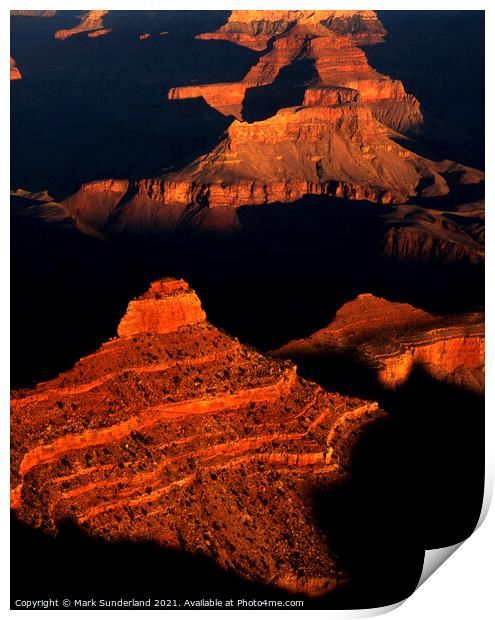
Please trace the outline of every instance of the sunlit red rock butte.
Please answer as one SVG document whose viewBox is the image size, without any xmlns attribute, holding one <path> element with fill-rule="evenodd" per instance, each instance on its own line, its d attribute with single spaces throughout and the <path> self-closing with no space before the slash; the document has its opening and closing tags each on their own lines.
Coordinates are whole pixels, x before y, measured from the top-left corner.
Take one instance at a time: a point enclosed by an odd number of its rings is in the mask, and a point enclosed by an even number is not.
<svg viewBox="0 0 495 620">
<path fill-rule="evenodd" d="M 332 590 L 347 580 L 344 572 L 329 550 L 312 512 L 312 497 L 317 489 L 346 478 L 351 468 L 350 453 L 362 427 L 384 414 L 375 403 L 330 393 L 299 377 L 293 364 L 268 358 L 208 324 L 195 293 L 182 280 L 167 279 L 155 282 L 143 296 L 131 302 L 119 326 L 118 336 L 53 380 L 12 394 L 12 508 L 24 523 L 53 532 L 64 519 L 74 521 L 89 534 L 110 541 L 151 541 L 166 547 L 209 556 L 219 564 L 250 580 L 273 584 L 294 591 L 316 596 Z"/>
</svg>

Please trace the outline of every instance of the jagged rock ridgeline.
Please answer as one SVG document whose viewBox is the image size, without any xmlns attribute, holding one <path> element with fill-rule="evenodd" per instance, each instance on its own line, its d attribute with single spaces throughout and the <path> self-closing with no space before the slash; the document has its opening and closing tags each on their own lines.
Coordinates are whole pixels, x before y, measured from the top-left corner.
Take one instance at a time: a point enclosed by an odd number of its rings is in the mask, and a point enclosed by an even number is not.
<svg viewBox="0 0 495 620">
<path fill-rule="evenodd" d="M 200 157 L 180 171 L 135 183 L 134 194 L 142 195 L 142 200 L 181 207 L 193 204 L 210 207 L 234 207 L 294 201 L 308 195 L 325 195 L 372 202 L 401 204 L 413 196 L 432 197 L 448 194 L 452 186 L 480 183 L 484 177 L 481 172 L 446 161 L 437 163 L 418 156 L 395 142 L 389 130 L 375 120 L 368 108 L 353 102 L 337 106 L 315 106 L 283 109 L 270 119 L 254 123 L 234 121 L 219 144 L 210 153 Z M 64 202 L 67 206 L 89 219 L 106 221 L 108 212 L 129 192 L 129 183 L 109 180 L 87 185 Z"/>
<path fill-rule="evenodd" d="M 184 281 L 166 279 L 154 283 L 146 295 L 131 303 L 119 327 L 119 337 L 104 344 L 101 348 L 52 381 L 12 394 L 12 507 L 23 522 L 53 531 L 64 519 L 71 519 L 92 535 L 108 540 L 151 541 L 168 547 L 206 555 L 245 578 L 275 584 L 290 590 L 315 595 L 332 590 L 345 579 L 340 567 L 330 555 L 310 508 L 313 490 L 349 474 L 349 454 L 358 431 L 369 422 L 385 414 L 373 403 L 325 392 L 316 385 L 299 378 L 292 363 L 270 359 L 214 328 L 205 320 L 198 300 Z"/>
<path fill-rule="evenodd" d="M 392 302 L 366 293 L 342 306 L 330 324 L 307 338 L 291 341 L 273 353 L 279 357 L 297 359 L 315 357 L 338 353 L 348 354 L 375 371 L 378 380 L 385 388 L 396 388 L 406 381 L 415 367 L 419 365 L 431 376 L 437 380 L 450 382 L 478 392 L 484 392 L 484 354 L 485 348 L 484 313 L 476 313 L 436 317 L 408 304 Z"/>
<path fill-rule="evenodd" d="M 323 24 L 329 29 L 337 32 L 352 33 L 356 40 L 363 40 L 367 42 L 378 40 L 385 34 L 385 30 L 377 19 L 374 11 L 343 11 L 339 10 L 323 11 L 289 11 L 271 10 L 258 11 L 232 10 L 225 25 L 220 27 L 217 32 L 200 34 L 197 38 L 232 40 L 240 44 L 260 50 L 265 48 L 269 39 L 276 35 L 283 34 L 296 23 L 316 26 Z M 81 28 L 77 26 L 62 32 L 83 32 L 101 28 L 101 18 L 106 14 L 110 13 L 122 16 L 123 11 L 111 11 L 90 10 L 80 12 L 77 18 L 80 22 L 86 24 L 87 28 Z M 10 10 L 11 16 L 52 17 L 58 12 L 54 10 Z M 142 11 L 148 14 L 150 19 L 159 19 L 159 11 Z M 264 36 L 266 40 L 263 45 Z M 62 36 L 58 38 L 67 38 Z"/>
<path fill-rule="evenodd" d="M 15 60 L 11 57 L 10 58 L 10 80 L 13 81 L 22 79 L 22 77 L 21 73 L 16 64 Z"/>
<path fill-rule="evenodd" d="M 258 50 L 264 50 L 270 41 L 270 48 L 239 83 L 184 86 L 171 89 L 168 95 L 170 99 L 202 97 L 213 107 L 225 114 L 232 114 L 241 120 L 247 91 L 272 84 L 283 69 L 304 59 L 314 63 L 314 78 L 308 82 L 304 105 L 310 105 L 315 102 L 333 105 L 337 103 L 333 89 L 346 90 L 345 100 L 362 101 L 368 104 L 376 118 L 394 129 L 401 132 L 414 131 L 422 125 L 422 118 L 419 103 L 413 96 L 406 93 L 401 82 L 380 74 L 368 65 L 365 53 L 355 46 L 360 43 L 375 43 L 382 40 L 385 31 L 374 11 L 234 11 L 226 24 L 216 32 L 197 35 L 202 39 L 223 39 Z"/>
</svg>

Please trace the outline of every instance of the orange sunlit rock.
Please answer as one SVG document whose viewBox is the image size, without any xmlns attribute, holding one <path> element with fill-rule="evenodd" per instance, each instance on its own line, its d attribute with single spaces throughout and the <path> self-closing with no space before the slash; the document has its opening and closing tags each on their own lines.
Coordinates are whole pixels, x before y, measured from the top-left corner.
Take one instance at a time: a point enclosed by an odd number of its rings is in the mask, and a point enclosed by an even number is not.
<svg viewBox="0 0 495 620">
<path fill-rule="evenodd" d="M 106 10 L 89 10 L 82 14 L 78 19 L 80 20 L 78 24 L 72 28 L 59 30 L 55 34 L 55 38 L 63 40 L 77 34 L 87 32 L 90 37 L 103 35 L 111 31 L 103 28 L 103 17 L 110 11 Z"/>
<path fill-rule="evenodd" d="M 437 317 L 407 304 L 393 302 L 368 294 L 363 294 L 342 306 L 330 324 L 307 338 L 290 342 L 277 350 L 275 354 L 282 357 L 316 357 L 338 352 L 349 354 L 376 371 L 377 378 L 384 387 L 396 388 L 406 381 L 415 367 L 419 365 L 435 379 L 454 382 L 477 391 L 483 391 L 485 338 L 484 333 L 484 314 L 478 313 Z"/>
<path fill-rule="evenodd" d="M 119 325 L 118 330 L 118 336 L 129 336 L 142 333 L 166 333 L 175 331 L 181 327 L 205 321 L 206 316 L 196 295 L 183 280 L 166 279 L 154 282 L 148 291 L 141 297 L 130 302 L 126 313 Z"/>
<path fill-rule="evenodd" d="M 377 404 L 328 392 L 298 377 L 294 364 L 268 358 L 213 327 L 204 318 L 199 302 L 185 282 L 168 279 L 155 282 L 145 295 L 131 303 L 119 327 L 120 338 L 113 339 L 54 380 L 12 394 L 12 506 L 21 521 L 52 531 L 65 519 L 71 518 L 90 534 L 107 540 L 152 541 L 165 546 L 213 557 L 222 568 L 234 567 L 237 574 L 248 579 L 272 583 L 292 591 L 316 595 L 335 589 L 344 579 L 342 568 L 330 555 L 312 514 L 311 497 L 315 489 L 340 480 L 349 473 L 349 449 L 365 424 L 383 415 Z M 183 321 L 177 321 L 179 307 L 183 310 Z"/>
<path fill-rule="evenodd" d="M 202 97 L 213 107 L 225 114 L 231 114 L 241 119 L 245 91 L 249 88 L 256 88 L 272 84 L 282 69 L 289 66 L 294 62 L 306 59 L 314 62 L 315 78 L 308 86 L 308 94 L 304 101 L 305 106 L 315 103 L 332 105 L 336 103 L 328 87 L 354 90 L 354 95 L 347 94 L 345 101 L 360 99 L 368 103 L 375 117 L 381 122 L 398 131 L 411 131 L 420 127 L 423 121 L 419 103 L 413 96 L 406 93 L 401 82 L 382 75 L 369 66 L 364 51 L 358 48 L 356 44 L 380 42 L 386 32 L 373 11 L 233 11 L 227 23 L 216 32 L 197 35 L 203 39 L 223 39 L 261 51 L 271 42 L 271 47 L 238 84 L 213 84 L 172 88 L 167 96 L 171 99 Z"/>
<path fill-rule="evenodd" d="M 10 79 L 11 81 L 15 80 L 19 80 L 23 78 L 16 64 L 15 60 L 11 57 L 10 58 Z"/>
</svg>

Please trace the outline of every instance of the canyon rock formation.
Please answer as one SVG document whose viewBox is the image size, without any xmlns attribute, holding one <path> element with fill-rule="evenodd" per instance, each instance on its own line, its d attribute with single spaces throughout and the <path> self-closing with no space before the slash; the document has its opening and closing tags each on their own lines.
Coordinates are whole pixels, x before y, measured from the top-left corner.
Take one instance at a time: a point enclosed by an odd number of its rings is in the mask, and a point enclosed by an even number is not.
<svg viewBox="0 0 495 620">
<path fill-rule="evenodd" d="M 181 170 L 152 179 L 144 179 L 135 184 L 135 192 L 157 203 L 180 206 L 234 207 L 294 201 L 308 195 L 330 196 L 384 203 L 400 204 L 415 196 L 429 198 L 446 195 L 452 188 L 481 183 L 484 177 L 481 172 L 448 161 L 434 162 L 413 153 L 393 140 L 393 132 L 375 120 L 368 107 L 352 102 L 334 106 L 316 105 L 282 109 L 273 118 L 253 123 L 234 121 L 216 147 Z M 87 185 L 65 203 L 91 212 L 99 207 L 104 218 L 117 202 L 123 207 L 130 197 L 122 200 L 129 186 L 124 180 L 109 180 Z M 120 202 L 115 200 L 118 192 Z"/>
<path fill-rule="evenodd" d="M 281 74 L 282 70 L 302 61 L 311 63 L 313 76 L 304 82 L 306 90 L 303 105 L 322 104 L 332 105 L 348 101 L 363 101 L 379 121 L 398 131 L 405 132 L 417 130 L 423 124 L 419 103 L 413 96 L 406 93 L 401 82 L 380 74 L 369 65 L 365 54 L 357 45 L 381 42 L 386 33 L 374 11 L 263 11 L 233 11 L 227 23 L 216 32 L 200 34 L 197 38 L 226 40 L 258 50 L 270 48 L 238 83 L 183 86 L 169 90 L 169 98 L 176 99 L 202 97 L 213 107 L 225 114 L 232 114 L 241 120 L 243 116 L 243 105 L 248 91 L 273 84 Z"/>
<path fill-rule="evenodd" d="M 126 313 L 118 327 L 118 336 L 123 337 L 149 332 L 157 334 L 173 332 L 184 326 L 203 322 L 206 318 L 199 299 L 183 280 L 167 280 L 154 282 L 146 293 L 137 299 L 130 302 Z"/>
<path fill-rule="evenodd" d="M 138 182 L 134 192 L 156 203 L 166 204 L 172 211 L 179 206 L 235 207 L 295 201 L 309 194 L 384 203 L 401 204 L 414 197 L 429 198 L 443 196 L 460 186 L 479 184 L 484 179 L 481 172 L 447 160 L 436 162 L 418 155 L 402 145 L 400 133 L 420 128 L 422 119 L 417 100 L 406 92 L 401 82 L 380 74 L 369 65 L 365 54 L 356 44 L 380 41 L 385 32 L 374 12 L 294 11 L 263 12 L 241 11 L 231 13 L 228 21 L 216 32 L 197 36 L 202 39 L 227 39 L 245 45 L 244 37 L 253 37 L 268 49 L 240 82 L 173 87 L 168 94 L 170 100 L 201 98 L 218 111 L 236 117 L 216 146 L 181 169 Z M 248 95 L 275 85 L 285 69 L 310 61 L 314 75 L 305 81 L 298 106 L 284 104 L 269 117 L 253 122 L 243 120 Z M 98 203 L 104 222 L 116 204 L 103 187 L 126 182 L 108 180 L 84 186 L 77 195 L 68 198 L 67 205 L 75 205 L 81 215 L 91 222 Z M 129 193 L 118 202 L 120 211 L 129 200 Z M 284 89 L 289 91 L 298 82 L 295 77 Z"/>
<path fill-rule="evenodd" d="M 97 238 L 134 237 L 170 238 L 178 230 L 240 232 L 243 227 L 235 208 L 295 202 L 311 197 L 375 202 L 380 237 L 376 250 L 393 263 L 467 264 L 482 267 L 484 260 L 484 216 L 482 172 L 447 160 L 435 161 L 415 153 L 416 143 L 400 134 L 421 128 L 419 104 L 398 79 L 392 79 L 372 68 L 361 45 L 383 42 L 386 32 L 374 11 L 234 11 L 215 14 L 210 22 L 224 24 L 201 33 L 200 12 L 165 12 L 88 11 L 64 16 L 65 23 L 77 21 L 74 27 L 57 31 L 59 36 L 104 32 L 109 28 L 122 35 L 123 45 L 150 34 L 132 54 L 138 56 L 144 48 L 154 49 L 169 37 L 154 36 L 169 30 L 176 38 L 186 23 L 205 51 L 227 41 L 234 50 L 247 47 L 256 52 L 247 63 L 250 68 L 240 81 L 201 84 L 201 74 L 193 72 L 189 83 L 169 89 L 169 101 L 160 101 L 172 114 L 158 135 L 147 136 L 142 124 L 136 130 L 143 139 L 155 176 L 135 175 L 107 177 L 100 170 L 101 162 L 112 167 L 124 151 L 123 173 L 131 149 L 107 147 L 115 138 L 115 131 L 105 135 L 99 164 L 89 166 L 85 182 L 66 192 L 53 191 L 35 165 L 35 187 L 46 189 L 59 200 L 50 202 L 28 201 L 29 189 L 22 200 L 15 198 L 17 215 L 21 203 L 30 214 L 49 221 L 64 214 L 81 233 Z M 85 49 L 98 45 L 79 35 L 65 45 Z M 190 140 L 189 156 L 177 159 L 176 150 Z M 150 78 L 142 75 L 145 64 L 139 56 L 139 80 L 146 84 Z M 267 113 L 259 114 L 265 99 L 274 98 Z M 160 70 L 150 83 L 158 90 L 161 83 Z M 183 119 L 189 117 L 195 128 L 189 132 Z M 219 65 L 214 50 L 207 64 Z M 170 165 L 160 169 L 162 152 Z M 46 12 L 57 21 L 63 12 Z M 152 131 L 162 120 L 149 121 Z M 136 101 L 124 107 L 136 111 Z M 81 169 L 94 159 L 85 157 Z M 156 48 L 156 52 L 171 53 L 169 49 Z M 289 95 L 295 87 L 299 100 Z M 60 45 L 56 43 L 56 57 L 60 57 Z M 23 183 L 13 189 L 33 187 Z M 131 70 L 128 75 L 131 81 L 137 78 Z"/>
<path fill-rule="evenodd" d="M 22 77 L 21 73 L 18 68 L 15 61 L 11 56 L 10 59 L 10 80 L 18 80 L 22 79 Z"/>
<path fill-rule="evenodd" d="M 290 342 L 274 352 L 277 356 L 296 359 L 323 356 L 331 354 L 347 354 L 374 371 L 379 382 L 386 388 L 396 388 L 406 381 L 415 367 L 420 366 L 436 380 L 454 383 L 478 392 L 484 392 L 484 359 L 485 345 L 483 312 L 460 315 L 448 315 L 437 317 L 408 304 L 392 302 L 364 293 L 340 308 L 332 322 L 326 327 L 306 338 Z"/>
<path fill-rule="evenodd" d="M 436 163 L 421 157 L 404 148 L 392 139 L 391 131 L 374 119 L 368 107 L 353 102 L 334 106 L 317 105 L 282 109 L 273 118 L 253 123 L 234 121 L 224 137 L 213 151 L 199 158 L 179 172 L 170 174 L 148 184 L 148 194 L 156 200 L 179 204 L 202 204 L 213 207 L 269 204 L 276 202 L 290 202 L 311 194 L 332 196 L 383 203 L 405 203 L 411 196 L 432 197 L 446 195 L 451 189 L 449 184 L 475 184 L 482 181 L 483 173 L 449 162 Z"/>
<path fill-rule="evenodd" d="M 330 393 L 298 377 L 294 364 L 265 357 L 209 324 L 195 295 L 182 280 L 166 279 L 154 282 L 147 293 L 131 303 L 118 328 L 118 335 L 55 379 L 32 388 L 14 392 L 12 402 L 12 506 L 19 518 L 34 527 L 55 531 L 59 523 L 69 518 L 90 534 L 107 540 L 153 541 L 161 545 L 211 557 L 244 578 L 275 584 L 292 591 L 316 595 L 332 590 L 346 578 L 328 549 L 312 514 L 311 499 L 314 490 L 345 477 L 349 473 L 351 448 L 364 425 L 384 415 L 375 403 Z"/>
<path fill-rule="evenodd" d="M 289 11 L 188 11 L 11 11 L 11 160 L 12 284 L 11 505 L 14 518 L 13 550 L 19 599 L 58 597 L 67 585 L 57 578 L 76 557 L 68 588 L 92 593 L 99 587 L 150 595 L 200 597 L 209 589 L 277 593 L 276 599 L 309 596 L 304 606 L 376 606 L 404 599 L 413 554 L 422 562 L 425 541 L 435 549 L 469 536 L 468 511 L 481 470 L 484 367 L 484 172 L 482 146 L 482 53 L 472 43 L 483 19 L 459 12 Z M 189 570 L 211 568 L 210 581 L 189 577 Z M 463 460 L 449 453 L 462 434 Z M 418 516 L 425 502 L 433 524 Z M 96 575 L 99 557 L 109 582 Z M 188 575 L 182 580 L 176 566 L 183 562 Z M 90 550 L 81 562 L 78 544 Z"/>
<path fill-rule="evenodd" d="M 374 11 L 310 10 L 267 10 L 262 12 L 254 10 L 233 10 L 230 15 L 227 22 L 215 32 L 199 34 L 198 38 L 207 40 L 211 39 L 226 40 L 261 51 L 266 49 L 268 42 L 275 36 L 285 34 L 288 30 L 296 25 L 304 25 L 311 26 L 320 31 L 324 32 L 323 26 L 338 33 L 343 33 L 354 36 L 356 40 L 364 40 L 369 43 L 376 39 L 380 40 L 385 31 Z"/>
<path fill-rule="evenodd" d="M 469 264 L 483 266 L 485 258 L 485 226 L 484 199 L 446 209 L 421 207 L 414 205 L 398 205 L 388 212 L 381 215 L 381 219 L 385 227 L 385 232 L 381 243 L 383 257 L 401 263 Z"/>
<path fill-rule="evenodd" d="M 55 38 L 63 40 L 80 33 L 88 33 L 88 36 L 92 37 L 107 34 L 111 30 L 103 28 L 103 17 L 110 11 L 104 10 L 91 10 L 82 14 L 79 18 L 79 23 L 71 29 L 66 29 L 58 30 L 55 34 Z"/>
</svg>

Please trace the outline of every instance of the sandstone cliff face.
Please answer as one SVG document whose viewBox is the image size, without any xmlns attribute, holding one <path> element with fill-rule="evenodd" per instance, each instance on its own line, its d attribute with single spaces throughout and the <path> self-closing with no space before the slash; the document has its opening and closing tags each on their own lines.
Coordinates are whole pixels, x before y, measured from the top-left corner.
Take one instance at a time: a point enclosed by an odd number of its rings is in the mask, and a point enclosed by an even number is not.
<svg viewBox="0 0 495 620">
<path fill-rule="evenodd" d="M 54 530 L 63 519 L 71 519 L 92 535 L 108 540 L 148 540 L 169 547 L 208 555 L 245 578 L 272 583 L 291 590 L 317 595 L 335 588 L 344 577 L 339 566 L 331 558 L 312 514 L 311 499 L 314 488 L 339 479 L 349 472 L 349 451 L 362 425 L 383 414 L 376 404 L 325 392 L 320 387 L 300 379 L 293 364 L 270 359 L 207 324 L 197 299 L 184 282 L 167 279 L 153 284 L 148 293 L 131 304 L 119 327 L 119 336 L 52 381 L 12 394 L 12 505 L 19 518 L 32 526 Z"/>
<path fill-rule="evenodd" d="M 15 80 L 19 80 L 23 78 L 16 64 L 15 60 L 11 57 L 10 58 L 10 79 L 11 81 Z"/>
<path fill-rule="evenodd" d="M 207 220 L 219 231 L 235 231 L 242 236 L 242 225 L 238 219 L 236 206 L 247 204 L 263 204 L 279 200 L 287 202 L 312 193 L 316 194 L 366 198 L 386 202 L 387 194 L 377 185 L 373 194 L 372 185 L 362 186 L 348 182 L 322 182 L 316 178 L 310 184 L 305 178 L 283 181 L 278 180 L 260 183 L 245 180 L 222 184 L 164 178 L 119 183 L 104 181 L 88 184 L 61 204 L 50 201 L 40 201 L 37 196 L 24 191 L 23 209 L 48 221 L 64 216 L 84 234 L 99 237 L 123 237 L 159 236 L 162 240 L 171 236 L 182 226 L 193 227 L 200 235 Z M 391 204 L 385 207 L 378 207 L 374 216 L 377 224 L 376 251 L 388 262 L 396 264 L 484 265 L 484 200 L 472 203 L 461 204 L 446 211 L 436 207 L 429 208 L 411 204 Z M 276 155 L 275 164 L 279 166 L 285 165 L 284 158 L 294 147 L 286 142 Z M 319 161 L 306 160 L 313 156 L 311 152 L 305 161 L 301 156 L 305 174 L 311 175 L 311 164 L 317 165 Z M 262 144 L 261 137 L 259 147 L 267 153 L 276 147 Z M 225 169 L 236 165 L 224 162 Z M 293 156 L 286 165 L 294 165 Z M 219 157 L 216 163 L 219 167 L 222 161 Z"/>
<path fill-rule="evenodd" d="M 206 316 L 196 295 L 183 280 L 168 279 L 154 282 L 146 293 L 139 298 L 130 302 L 126 313 L 118 327 L 118 335 L 122 337 L 149 332 L 158 334 L 172 332 L 184 326 L 199 323 L 205 320 Z"/>
<path fill-rule="evenodd" d="M 377 380 L 386 388 L 396 388 L 407 380 L 415 366 L 419 365 L 429 374 L 438 380 L 452 382 L 477 391 L 483 391 L 485 337 L 484 333 L 484 315 L 480 313 L 436 317 L 406 304 L 396 303 L 364 293 L 343 306 L 337 313 L 334 320 L 326 327 L 307 338 L 290 342 L 274 352 L 277 356 L 295 358 L 321 356 L 334 352 L 347 353 L 376 371 Z"/>
</svg>

